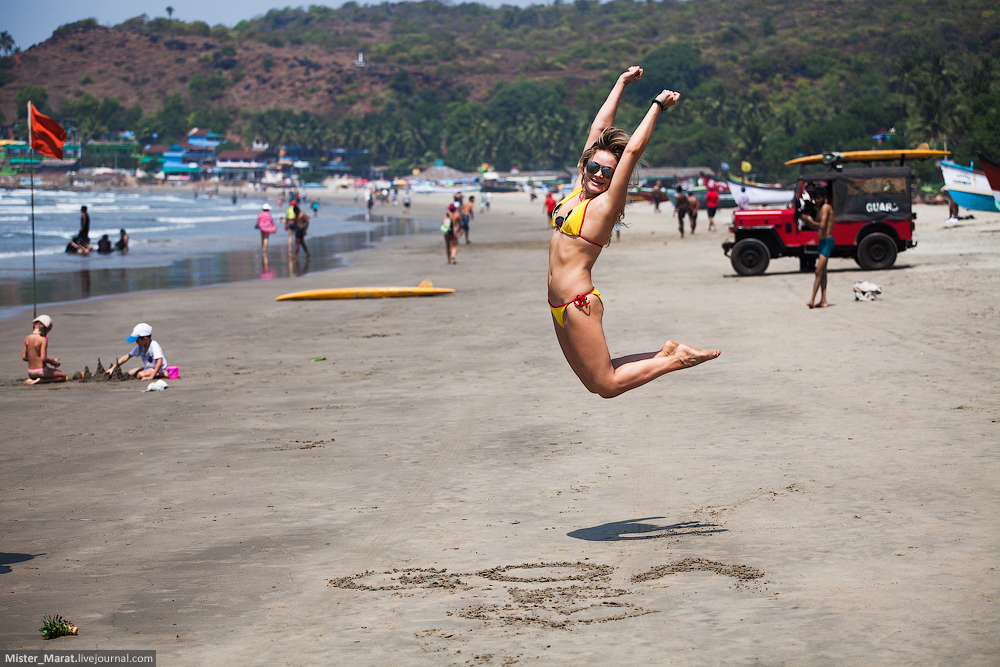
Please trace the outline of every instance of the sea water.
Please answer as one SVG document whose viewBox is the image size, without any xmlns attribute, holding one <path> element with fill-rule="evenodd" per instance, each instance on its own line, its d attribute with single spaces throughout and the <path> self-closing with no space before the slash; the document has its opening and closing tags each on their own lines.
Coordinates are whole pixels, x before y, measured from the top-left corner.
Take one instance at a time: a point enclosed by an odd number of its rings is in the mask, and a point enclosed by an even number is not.
<svg viewBox="0 0 1000 667">
<path fill-rule="evenodd" d="M 377 215 L 365 223 L 361 206 L 321 204 L 319 215 L 312 217 L 306 241 L 313 256 L 289 263 L 287 256 L 287 233 L 282 227 L 283 210 L 277 210 L 275 197 L 269 198 L 278 231 L 270 237 L 267 268 L 262 261 L 260 233 L 254 226 L 264 198 L 238 198 L 234 204 L 231 196 L 195 197 L 190 193 L 83 192 L 42 190 L 34 191 L 35 285 L 32 281 L 32 242 L 31 193 L 28 189 L 0 190 L 0 316 L 9 315 L 12 307 L 32 303 L 37 291 L 37 303 L 52 303 L 125 292 L 196 286 L 243 280 L 282 278 L 343 265 L 343 253 L 371 245 L 387 235 L 436 231 L 436 226 L 409 219 Z M 89 207 L 91 244 L 94 248 L 105 233 L 114 245 L 123 227 L 130 237 L 129 252 L 82 256 L 65 252 L 66 246 L 79 230 L 81 205 Z"/>
</svg>

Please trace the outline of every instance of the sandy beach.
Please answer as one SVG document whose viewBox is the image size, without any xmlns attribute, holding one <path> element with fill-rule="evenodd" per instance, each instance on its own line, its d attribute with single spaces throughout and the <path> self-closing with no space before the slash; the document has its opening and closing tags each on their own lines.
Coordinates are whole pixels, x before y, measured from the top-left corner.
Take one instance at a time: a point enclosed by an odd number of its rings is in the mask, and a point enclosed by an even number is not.
<svg viewBox="0 0 1000 667">
<path fill-rule="evenodd" d="M 140 393 L 146 383 L 79 383 L 25 388 L 20 350 L 31 317 L 0 321 L 0 526 L 0 647 L 41 649 L 156 649 L 159 665 L 633 665 L 996 665 L 1000 659 L 999 486 L 1000 214 L 975 212 L 975 219 L 945 226 L 946 207 L 917 206 L 916 249 L 900 254 L 895 270 L 865 273 L 850 259 L 830 261 L 830 309 L 806 309 L 813 274 L 799 273 L 796 259 L 775 259 L 763 277 L 737 277 L 720 249 L 731 212 L 720 212 L 721 231 L 678 238 L 674 217 L 633 205 L 621 237 L 599 259 L 593 278 L 606 303 L 605 327 L 613 356 L 659 349 L 667 338 L 724 352 L 719 359 L 663 378 L 611 401 L 587 393 L 562 357 L 545 300 L 548 232 L 540 199 L 495 194 L 492 213 L 477 214 L 453 267 L 438 234 L 404 236 L 347 256 L 348 267 L 294 278 L 122 295 L 41 308 L 56 321 L 49 348 L 70 373 L 128 352 L 131 327 L 145 320 L 182 377 L 162 392 Z M 455 294 L 415 299 L 275 302 L 279 293 L 325 287 L 419 284 L 424 279 Z M 80 625 L 80 636 L 42 641 L 41 616 L 57 613 Z M 439 220 L 447 197 L 414 196 L 414 217 Z M 885 290 L 875 302 L 854 302 L 851 284 L 867 278 Z"/>
</svg>

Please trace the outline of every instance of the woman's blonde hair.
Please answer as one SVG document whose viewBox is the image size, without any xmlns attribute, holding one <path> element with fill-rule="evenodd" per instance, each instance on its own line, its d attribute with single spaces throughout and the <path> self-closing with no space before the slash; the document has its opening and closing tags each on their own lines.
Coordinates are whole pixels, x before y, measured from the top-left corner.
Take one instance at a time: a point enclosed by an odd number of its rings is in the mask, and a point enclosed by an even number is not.
<svg viewBox="0 0 1000 667">
<path fill-rule="evenodd" d="M 620 162 L 630 138 L 629 132 L 613 126 L 604 129 L 596 142 L 592 145 L 585 149 L 578 164 L 578 169 L 582 178 L 586 178 L 585 168 L 587 163 L 591 161 L 596 151 L 605 151 L 611 153 Z M 638 162 L 629 177 L 628 189 L 632 190 L 638 186 Z M 618 222 L 623 225 L 625 207 L 629 202 L 627 195 L 624 203 L 618 214 Z"/>
</svg>

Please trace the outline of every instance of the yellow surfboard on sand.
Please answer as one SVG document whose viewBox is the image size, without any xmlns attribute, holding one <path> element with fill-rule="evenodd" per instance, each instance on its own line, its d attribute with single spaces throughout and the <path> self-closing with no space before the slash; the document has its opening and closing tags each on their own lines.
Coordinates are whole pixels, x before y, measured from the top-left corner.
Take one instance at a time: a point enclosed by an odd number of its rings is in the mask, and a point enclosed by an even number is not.
<svg viewBox="0 0 1000 667">
<path fill-rule="evenodd" d="M 442 294 L 453 293 L 455 289 L 441 288 L 435 288 L 430 280 L 425 280 L 415 287 L 370 287 L 336 288 L 309 290 L 286 294 L 276 297 L 276 301 L 293 300 L 312 300 L 401 297 L 420 296 L 430 296 Z"/>
<path fill-rule="evenodd" d="M 785 162 L 786 165 L 829 164 L 833 162 L 843 163 L 848 162 L 871 162 L 922 159 L 938 157 L 943 158 L 951 155 L 950 151 L 928 149 L 927 144 L 922 144 L 916 149 L 878 150 L 836 152 L 799 157 Z"/>
</svg>

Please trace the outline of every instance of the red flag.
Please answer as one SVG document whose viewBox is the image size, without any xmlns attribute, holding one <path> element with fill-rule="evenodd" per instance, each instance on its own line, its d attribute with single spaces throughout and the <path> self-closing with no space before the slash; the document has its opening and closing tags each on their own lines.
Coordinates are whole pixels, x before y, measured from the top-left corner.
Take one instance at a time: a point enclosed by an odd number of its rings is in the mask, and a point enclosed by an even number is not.
<svg viewBox="0 0 1000 667">
<path fill-rule="evenodd" d="M 42 114 L 29 102 L 28 104 L 31 148 L 43 155 L 58 159 L 63 159 L 63 147 L 66 137 L 66 133 L 62 126 L 51 118 Z"/>
</svg>

